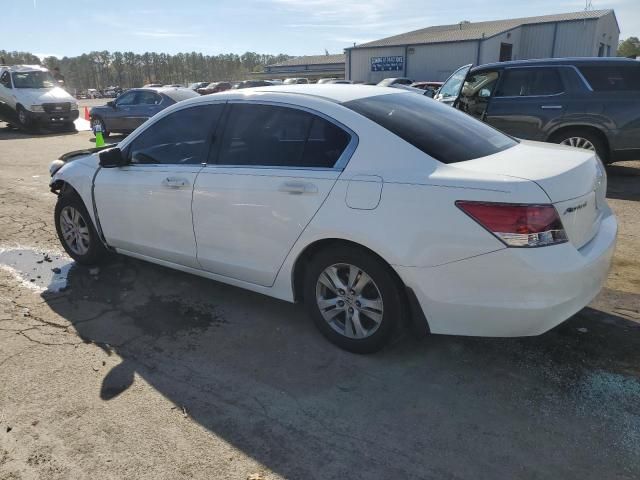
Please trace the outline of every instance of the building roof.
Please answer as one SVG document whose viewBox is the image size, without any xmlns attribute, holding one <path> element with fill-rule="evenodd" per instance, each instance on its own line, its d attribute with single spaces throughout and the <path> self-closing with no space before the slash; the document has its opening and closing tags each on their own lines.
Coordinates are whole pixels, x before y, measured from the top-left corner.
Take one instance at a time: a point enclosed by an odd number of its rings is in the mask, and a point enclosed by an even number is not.
<svg viewBox="0 0 640 480">
<path fill-rule="evenodd" d="M 283 62 L 268 65 L 267 67 L 285 67 L 305 65 L 313 65 L 336 64 L 345 63 L 345 54 L 334 54 L 332 55 L 317 55 L 296 57 Z"/>
<path fill-rule="evenodd" d="M 352 49 L 376 47 L 398 46 L 476 40 L 491 37 L 520 26 L 525 25 L 597 19 L 614 12 L 610 10 L 598 10 L 586 11 L 511 19 L 479 22 L 462 22 L 458 24 L 434 26 L 405 33 L 362 44 L 348 48 Z"/>
</svg>

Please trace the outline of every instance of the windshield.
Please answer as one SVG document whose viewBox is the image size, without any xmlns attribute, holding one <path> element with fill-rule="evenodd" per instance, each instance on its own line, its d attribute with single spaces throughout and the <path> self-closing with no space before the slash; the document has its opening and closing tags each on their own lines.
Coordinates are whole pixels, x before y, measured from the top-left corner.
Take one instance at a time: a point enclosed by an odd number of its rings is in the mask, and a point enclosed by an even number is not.
<svg viewBox="0 0 640 480">
<path fill-rule="evenodd" d="M 343 105 L 375 122 L 435 159 L 445 163 L 454 163 L 491 155 L 515 146 L 517 142 L 510 137 L 456 109 L 423 96 L 410 93 L 397 93 L 373 96 L 347 102 Z"/>
<path fill-rule="evenodd" d="M 53 76 L 47 71 L 33 71 L 29 72 L 16 72 L 12 73 L 13 81 L 15 88 L 51 88 L 57 86 L 57 83 Z"/>
</svg>

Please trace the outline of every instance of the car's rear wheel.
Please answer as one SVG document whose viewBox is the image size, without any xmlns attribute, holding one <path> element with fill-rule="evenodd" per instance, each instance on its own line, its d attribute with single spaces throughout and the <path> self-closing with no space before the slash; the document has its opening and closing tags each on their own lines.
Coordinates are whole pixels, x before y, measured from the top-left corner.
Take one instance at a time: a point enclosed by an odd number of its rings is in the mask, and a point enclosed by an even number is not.
<svg viewBox="0 0 640 480">
<path fill-rule="evenodd" d="M 312 257 L 307 267 L 304 283 L 304 300 L 307 308 L 316 325 L 326 338 L 343 349 L 356 353 L 369 353 L 377 351 L 387 343 L 405 311 L 404 300 L 400 286 L 389 266 L 377 257 L 363 250 L 353 247 L 342 247 L 322 251 Z"/>
<path fill-rule="evenodd" d="M 596 152 L 601 160 L 606 163 L 609 155 L 604 142 L 598 135 L 588 130 L 578 129 L 571 129 L 560 132 L 553 137 L 552 141 L 560 144 L 588 150 Z"/>
<path fill-rule="evenodd" d="M 108 251 L 104 246 L 80 197 L 74 192 L 68 192 L 59 196 L 55 209 L 55 223 L 58 236 L 65 250 L 73 259 L 79 263 L 88 265 L 100 263 L 108 256 Z"/>
</svg>

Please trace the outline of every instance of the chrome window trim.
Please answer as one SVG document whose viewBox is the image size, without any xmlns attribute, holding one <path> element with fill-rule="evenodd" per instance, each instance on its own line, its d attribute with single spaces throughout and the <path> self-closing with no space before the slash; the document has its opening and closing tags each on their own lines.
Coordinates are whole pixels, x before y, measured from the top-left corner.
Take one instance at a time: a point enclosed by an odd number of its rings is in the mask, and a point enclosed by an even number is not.
<svg viewBox="0 0 640 480">
<path fill-rule="evenodd" d="M 532 95 L 510 96 L 496 96 L 492 98 L 499 99 L 513 99 L 534 98 L 545 98 L 556 97 L 562 95 L 566 93 L 566 91 L 563 91 L 555 94 L 539 95 Z"/>
<path fill-rule="evenodd" d="M 226 102 L 230 105 L 238 104 L 265 105 L 296 109 L 318 116 L 347 132 L 350 136 L 349 142 L 336 162 L 333 167 L 276 166 L 256 165 L 251 164 L 243 165 L 211 163 L 207 163 L 205 167 L 222 168 L 234 168 L 272 170 L 292 170 L 315 171 L 333 171 L 342 172 L 346 167 L 349 161 L 357 148 L 359 141 L 358 135 L 351 129 L 337 120 L 320 111 L 307 107 L 291 103 L 267 100 L 237 99 L 230 99 Z"/>
</svg>

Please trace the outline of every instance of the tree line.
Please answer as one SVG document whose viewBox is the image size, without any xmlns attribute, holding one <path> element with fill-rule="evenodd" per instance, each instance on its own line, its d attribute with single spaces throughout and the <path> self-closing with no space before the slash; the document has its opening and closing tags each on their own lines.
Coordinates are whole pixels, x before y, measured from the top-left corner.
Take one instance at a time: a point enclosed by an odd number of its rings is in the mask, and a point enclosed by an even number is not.
<svg viewBox="0 0 640 480">
<path fill-rule="evenodd" d="M 125 88 L 139 87 L 147 83 L 182 84 L 199 81 L 240 80 L 244 79 L 252 72 L 261 72 L 264 66 L 284 61 L 293 57 L 283 54 L 273 55 L 248 52 L 241 55 L 233 54 L 207 55 L 198 52 L 171 54 L 148 52 L 144 53 L 96 51 L 74 57 L 47 57 L 42 60 L 30 53 L 0 50 L 0 64 L 39 64 L 51 69 L 58 67 L 65 78 L 65 83 L 68 89 L 85 90 L 89 88 L 101 89 L 115 85 Z"/>
</svg>

